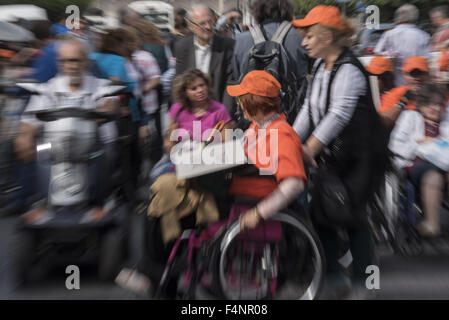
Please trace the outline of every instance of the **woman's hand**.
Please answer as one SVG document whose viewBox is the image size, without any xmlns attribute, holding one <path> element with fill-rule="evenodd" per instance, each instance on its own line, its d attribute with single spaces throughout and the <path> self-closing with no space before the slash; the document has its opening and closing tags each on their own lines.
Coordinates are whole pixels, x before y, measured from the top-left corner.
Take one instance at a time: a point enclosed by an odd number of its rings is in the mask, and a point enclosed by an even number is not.
<svg viewBox="0 0 449 320">
<path fill-rule="evenodd" d="M 263 220 L 259 213 L 258 212 L 257 207 L 255 207 L 241 215 L 239 220 L 240 222 L 240 232 L 244 231 L 245 230 L 249 230 L 253 229 L 258 225 L 261 220 Z"/>
<path fill-rule="evenodd" d="M 303 159 L 304 163 L 308 164 L 313 167 L 315 168 L 319 167 L 318 166 L 308 146 L 303 146 L 302 153 L 303 151 Z"/>
</svg>

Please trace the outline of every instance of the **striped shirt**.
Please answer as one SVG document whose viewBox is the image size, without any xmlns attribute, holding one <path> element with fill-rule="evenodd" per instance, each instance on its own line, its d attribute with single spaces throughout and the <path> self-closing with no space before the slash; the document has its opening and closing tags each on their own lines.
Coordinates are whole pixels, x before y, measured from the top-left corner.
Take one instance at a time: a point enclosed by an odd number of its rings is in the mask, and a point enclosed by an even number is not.
<svg viewBox="0 0 449 320">
<path fill-rule="evenodd" d="M 153 79 L 160 78 L 161 74 L 158 64 L 156 60 L 152 54 L 146 51 L 139 50 L 132 54 L 133 63 L 137 65 L 139 73 L 140 73 L 139 78 L 141 84 L 144 85 Z M 156 88 L 142 95 L 142 107 L 145 112 L 149 114 L 156 112 L 159 106 L 158 101 L 157 93 Z"/>
<path fill-rule="evenodd" d="M 413 24 L 400 24 L 393 29 L 384 33 L 381 37 L 374 50 L 374 53 L 389 56 L 394 56 L 398 58 L 395 64 L 395 82 L 396 86 L 400 86 L 404 85 L 402 70 L 402 63 L 404 59 L 415 56 L 422 56 L 428 58 L 430 54 L 429 50 L 430 42 L 430 36 L 425 32 L 421 30 Z"/>
<path fill-rule="evenodd" d="M 365 95 L 367 91 L 367 83 L 363 74 L 356 66 L 349 64 L 342 65 L 338 70 L 333 81 L 331 89 L 330 105 L 327 113 L 325 114 L 328 89 L 331 71 L 325 71 L 325 63 L 322 63 L 308 89 L 308 97 L 305 101 L 301 110 L 293 125 L 293 127 L 298 134 L 303 144 L 312 135 L 316 137 L 322 143 L 327 146 L 332 140 L 338 136 L 351 119 L 360 97 Z M 313 124 L 315 128 L 311 133 L 309 110 L 311 115 Z M 317 60 L 315 66 L 321 61 Z"/>
</svg>

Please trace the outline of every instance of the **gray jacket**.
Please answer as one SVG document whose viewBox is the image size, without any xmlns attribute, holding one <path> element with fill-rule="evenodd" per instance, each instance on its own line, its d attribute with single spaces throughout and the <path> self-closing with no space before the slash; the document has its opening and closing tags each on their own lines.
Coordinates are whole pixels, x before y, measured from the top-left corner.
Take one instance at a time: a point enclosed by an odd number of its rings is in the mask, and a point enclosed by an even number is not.
<svg viewBox="0 0 449 320">
<path fill-rule="evenodd" d="M 297 78 L 300 85 L 307 72 L 308 68 L 308 58 L 306 50 L 301 45 L 303 39 L 302 38 L 293 27 L 292 27 L 284 40 L 284 47 L 293 60 L 292 62 L 296 65 L 296 70 Z M 236 35 L 236 43 L 232 62 L 234 79 L 240 79 L 242 71 L 241 69 L 242 63 L 252 47 L 254 46 L 254 41 L 249 31 Z M 263 25 L 269 40 L 280 25 L 280 22 L 272 22 Z"/>
</svg>

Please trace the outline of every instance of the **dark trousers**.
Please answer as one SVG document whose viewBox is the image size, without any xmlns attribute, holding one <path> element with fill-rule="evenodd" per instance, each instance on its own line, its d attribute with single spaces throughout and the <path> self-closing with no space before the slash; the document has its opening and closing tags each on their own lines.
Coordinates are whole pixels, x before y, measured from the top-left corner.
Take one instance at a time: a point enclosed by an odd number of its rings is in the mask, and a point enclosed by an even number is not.
<svg viewBox="0 0 449 320">
<path fill-rule="evenodd" d="M 367 266 L 374 264 L 374 245 L 371 231 L 367 223 L 359 227 L 346 230 L 349 240 L 349 248 L 353 257 L 352 268 L 352 282 L 364 284 L 367 277 L 366 270 Z M 338 261 L 344 253 L 343 239 L 336 229 L 324 227 L 317 227 L 316 230 L 322 243 L 326 258 L 327 264 L 327 274 L 330 276 L 338 276 L 342 275 L 342 267 Z"/>
<path fill-rule="evenodd" d="M 122 168 L 122 177 L 124 185 L 125 194 L 129 201 L 135 201 L 135 195 L 138 185 L 138 179 L 140 170 L 141 160 L 138 132 L 139 132 L 140 122 L 133 122 L 130 116 L 126 117 L 122 117 L 118 122 L 119 137 L 127 137 L 120 142 L 120 152 Z"/>
</svg>

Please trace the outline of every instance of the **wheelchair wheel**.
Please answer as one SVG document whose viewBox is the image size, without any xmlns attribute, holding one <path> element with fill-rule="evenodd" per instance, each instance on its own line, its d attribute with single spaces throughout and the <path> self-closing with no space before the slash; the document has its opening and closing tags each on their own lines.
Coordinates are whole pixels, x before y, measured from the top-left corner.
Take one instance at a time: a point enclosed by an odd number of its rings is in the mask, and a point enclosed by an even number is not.
<svg viewBox="0 0 449 320">
<path fill-rule="evenodd" d="M 279 213 L 271 219 L 258 227 L 262 232 L 257 233 L 257 228 L 252 236 L 246 236 L 240 232 L 239 222 L 234 222 L 224 235 L 220 243 L 220 253 L 218 267 L 219 284 L 224 297 L 231 300 L 242 299 L 254 300 L 263 299 L 274 299 L 291 300 L 295 299 L 312 300 L 318 296 L 322 284 L 325 266 L 325 260 L 322 248 L 317 236 L 308 222 L 303 218 L 283 213 Z"/>
<path fill-rule="evenodd" d="M 416 230 L 404 221 L 400 221 L 398 225 L 396 233 L 395 246 L 395 251 L 406 257 L 415 257 L 420 255 L 423 251 L 423 246 L 420 238 Z"/>
</svg>

